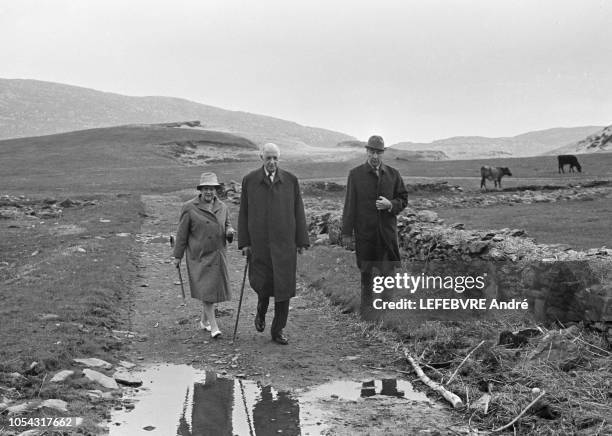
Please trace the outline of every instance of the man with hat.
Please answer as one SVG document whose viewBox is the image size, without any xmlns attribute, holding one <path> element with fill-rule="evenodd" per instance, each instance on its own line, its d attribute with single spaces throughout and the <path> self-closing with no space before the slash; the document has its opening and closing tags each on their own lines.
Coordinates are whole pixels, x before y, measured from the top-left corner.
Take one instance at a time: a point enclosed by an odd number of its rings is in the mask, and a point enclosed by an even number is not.
<svg viewBox="0 0 612 436">
<path fill-rule="evenodd" d="M 257 313 L 255 319 L 255 327 L 258 332 L 263 332 L 265 328 L 265 319 L 270 297 L 274 297 L 274 316 L 271 327 L 271 337 L 274 342 L 284 345 L 288 344 L 288 338 L 282 333 L 288 318 L 290 298 L 294 297 L 296 292 L 296 276 L 297 254 L 309 246 L 303 202 L 297 177 L 291 173 L 278 167 L 280 152 L 279 147 L 272 143 L 268 143 L 262 146 L 260 157 L 264 165 L 244 177 L 242 184 L 238 232 L 238 248 L 242 249 L 250 263 L 249 272 L 249 283 L 258 295 Z"/>
<path fill-rule="evenodd" d="M 390 274 L 396 266 L 400 266 L 400 261 L 396 217 L 407 205 L 407 193 L 402 179 L 398 171 L 382 162 L 385 147 L 382 136 L 375 135 L 370 137 L 366 145 L 367 159 L 365 163 L 352 169 L 348 176 L 342 226 L 342 238 L 344 246 L 348 248 L 355 246 L 357 265 L 361 272 L 361 315 L 366 319 L 372 312 L 372 292 L 373 268 L 377 268 L 382 275 Z"/>
<path fill-rule="evenodd" d="M 202 173 L 198 187 L 199 195 L 183 204 L 176 236 L 176 243 L 174 248 L 175 266 L 179 268 L 182 257 L 186 253 L 186 262 L 190 285 L 191 297 L 201 300 L 203 305 L 200 328 L 210 332 L 212 338 L 218 338 L 221 334 L 216 321 L 214 303 L 230 300 L 230 283 L 227 269 L 226 248 L 226 243 L 233 240 L 234 230 L 231 225 L 227 206 L 216 197 L 216 190 L 220 185 L 214 173 Z"/>
</svg>

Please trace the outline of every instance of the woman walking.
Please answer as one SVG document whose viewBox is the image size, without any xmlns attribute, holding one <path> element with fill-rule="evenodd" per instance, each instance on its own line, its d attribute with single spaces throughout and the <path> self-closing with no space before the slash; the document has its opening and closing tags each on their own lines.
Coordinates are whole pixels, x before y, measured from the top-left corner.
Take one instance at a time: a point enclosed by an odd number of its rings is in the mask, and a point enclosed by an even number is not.
<svg viewBox="0 0 612 436">
<path fill-rule="evenodd" d="M 226 243 L 233 240 L 234 230 L 231 225 L 227 206 L 216 197 L 216 188 L 220 186 L 215 173 L 202 173 L 198 187 L 199 195 L 185 203 L 182 208 L 176 238 L 176 243 L 174 248 L 175 266 L 179 267 L 182 258 L 185 254 L 191 292 L 191 297 L 203 301 L 202 314 L 200 324 L 200 328 L 210 332 L 212 338 L 218 338 L 221 334 L 215 316 L 215 303 L 226 301 L 230 300 L 230 287 L 226 256 Z"/>
</svg>

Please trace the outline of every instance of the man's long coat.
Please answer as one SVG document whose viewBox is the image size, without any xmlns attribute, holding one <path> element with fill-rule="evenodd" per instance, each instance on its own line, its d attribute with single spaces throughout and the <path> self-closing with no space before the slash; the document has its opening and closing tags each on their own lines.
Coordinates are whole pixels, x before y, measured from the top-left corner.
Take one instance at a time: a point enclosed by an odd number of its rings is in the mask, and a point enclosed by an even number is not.
<svg viewBox="0 0 612 436">
<path fill-rule="evenodd" d="M 278 168 L 273 184 L 266 175 L 263 166 L 245 176 L 243 180 L 238 224 L 238 249 L 250 245 L 252 252 L 249 270 L 249 280 L 252 288 L 261 296 L 274 296 L 276 301 L 285 301 L 296 295 L 296 281 L 297 247 L 308 247 L 309 243 L 303 203 L 297 178 L 293 174 Z"/>
<path fill-rule="evenodd" d="M 360 269 L 368 268 L 377 262 L 385 260 L 393 262 L 400 262 L 400 257 L 397 236 L 397 222 L 396 217 L 407 205 L 407 192 L 399 172 L 394 168 L 381 164 L 378 177 L 372 165 L 366 163 L 352 169 L 349 173 L 343 215 L 342 235 L 355 235 L 357 264 Z M 392 206 L 391 210 L 378 211 L 376 207 L 376 201 L 380 195 L 391 201 Z"/>
</svg>

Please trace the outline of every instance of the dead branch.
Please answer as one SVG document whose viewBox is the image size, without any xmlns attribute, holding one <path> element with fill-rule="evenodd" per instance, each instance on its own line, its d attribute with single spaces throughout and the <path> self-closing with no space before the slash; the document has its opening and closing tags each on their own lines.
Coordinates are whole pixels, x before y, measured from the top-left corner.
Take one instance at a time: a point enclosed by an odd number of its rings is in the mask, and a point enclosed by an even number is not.
<svg viewBox="0 0 612 436">
<path fill-rule="evenodd" d="M 456 369 L 449 379 L 449 380 L 444 384 L 449 385 L 458 372 L 459 370 L 462 366 L 467 360 L 473 352 L 481 346 L 486 341 L 482 340 L 476 347 L 470 351 Z"/>
<path fill-rule="evenodd" d="M 511 421 L 507 424 L 503 426 L 496 429 L 493 429 L 492 432 L 498 432 L 503 430 L 513 425 L 521 416 L 525 414 L 525 412 L 531 408 L 539 399 L 545 395 L 546 391 L 543 390 L 539 396 L 534 399 L 531 403 L 527 405 L 519 415 L 518 415 Z"/>
<path fill-rule="evenodd" d="M 415 361 L 408 353 L 407 350 L 404 350 L 404 354 L 406 358 L 413 368 L 421 382 L 422 382 L 435 391 L 442 395 L 446 400 L 450 402 L 453 407 L 456 408 L 463 406 L 463 402 L 458 396 L 451 392 L 447 390 L 439 384 L 433 381 L 428 377 L 424 373 L 420 367 Z"/>
</svg>

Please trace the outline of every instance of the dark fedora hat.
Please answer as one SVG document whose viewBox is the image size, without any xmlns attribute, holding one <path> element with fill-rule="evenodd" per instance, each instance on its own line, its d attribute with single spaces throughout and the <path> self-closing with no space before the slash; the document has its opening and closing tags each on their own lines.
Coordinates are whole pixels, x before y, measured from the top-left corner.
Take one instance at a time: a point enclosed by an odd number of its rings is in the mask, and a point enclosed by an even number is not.
<svg viewBox="0 0 612 436">
<path fill-rule="evenodd" d="M 374 135 L 369 138 L 367 143 L 365 147 L 371 149 L 380 151 L 384 151 L 385 150 L 384 141 L 382 137 L 378 135 Z"/>
</svg>

